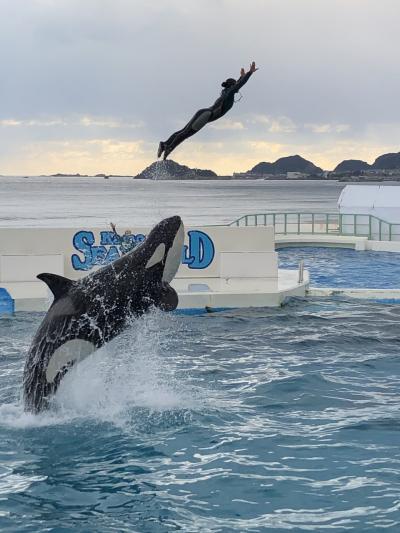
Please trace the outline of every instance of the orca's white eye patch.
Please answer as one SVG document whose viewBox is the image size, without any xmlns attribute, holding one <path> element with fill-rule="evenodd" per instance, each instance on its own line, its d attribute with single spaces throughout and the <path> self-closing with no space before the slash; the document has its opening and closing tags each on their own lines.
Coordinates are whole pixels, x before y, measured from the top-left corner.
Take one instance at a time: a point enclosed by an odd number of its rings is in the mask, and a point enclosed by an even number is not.
<svg viewBox="0 0 400 533">
<path fill-rule="evenodd" d="M 160 262 L 164 259 L 165 253 L 166 248 L 164 243 L 160 243 L 157 247 L 150 259 L 148 261 L 145 268 L 147 269 L 150 268 Z"/>
</svg>

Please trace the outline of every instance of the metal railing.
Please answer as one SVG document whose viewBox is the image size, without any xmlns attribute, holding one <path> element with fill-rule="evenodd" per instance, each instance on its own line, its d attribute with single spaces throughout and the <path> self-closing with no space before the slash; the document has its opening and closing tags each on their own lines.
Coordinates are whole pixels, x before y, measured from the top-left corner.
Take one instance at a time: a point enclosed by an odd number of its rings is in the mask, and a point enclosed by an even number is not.
<svg viewBox="0 0 400 533">
<path fill-rule="evenodd" d="M 280 213 L 275 212 L 271 213 L 262 213 L 245 215 L 232 222 L 229 226 L 273 226 L 276 235 L 288 235 L 292 234 L 303 235 L 322 235 L 320 234 L 347 236 L 355 236 L 366 237 L 370 240 L 387 241 L 400 241 L 400 224 L 390 223 L 372 215 L 356 214 L 325 213 L 311 212 L 286 212 Z"/>
</svg>

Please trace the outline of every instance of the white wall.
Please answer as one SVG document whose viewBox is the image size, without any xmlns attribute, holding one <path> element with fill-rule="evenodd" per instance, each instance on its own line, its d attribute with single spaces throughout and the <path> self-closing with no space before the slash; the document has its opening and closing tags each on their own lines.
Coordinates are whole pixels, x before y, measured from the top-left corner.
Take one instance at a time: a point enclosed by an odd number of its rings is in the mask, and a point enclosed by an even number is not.
<svg viewBox="0 0 400 533">
<path fill-rule="evenodd" d="M 0 282 L 15 282 L 32 281 L 36 279 L 36 275 L 42 272 L 53 272 L 76 280 L 94 269 L 81 269 L 91 265 L 91 261 L 98 251 L 103 255 L 118 254 L 118 246 L 113 245 L 111 241 L 107 244 L 101 244 L 101 232 L 108 232 L 109 228 L 60 229 L 0 229 Z M 264 273 L 264 277 L 274 278 L 278 276 L 277 265 L 277 258 L 274 247 L 274 235 L 272 227 L 241 227 L 207 226 L 186 229 L 185 243 L 186 247 L 186 264 L 182 264 L 177 274 L 177 278 L 245 277 L 260 277 Z M 131 228 L 133 235 L 146 235 L 150 228 Z M 80 246 L 79 242 L 87 243 L 89 237 L 94 240 L 93 246 L 85 245 L 86 255 Z M 108 242 L 107 234 L 103 234 L 103 243 Z M 212 261 L 207 265 L 205 260 L 213 255 Z M 119 228 L 121 235 L 126 228 Z"/>
</svg>

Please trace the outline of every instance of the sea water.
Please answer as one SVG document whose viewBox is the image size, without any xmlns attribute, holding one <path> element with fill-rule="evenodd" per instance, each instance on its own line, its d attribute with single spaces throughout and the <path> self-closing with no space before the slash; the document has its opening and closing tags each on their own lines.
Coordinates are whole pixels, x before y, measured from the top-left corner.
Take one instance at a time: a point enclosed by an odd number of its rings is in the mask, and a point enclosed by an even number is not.
<svg viewBox="0 0 400 533">
<path fill-rule="evenodd" d="M 24 413 L 20 398 L 24 356 L 43 314 L 18 313 L 14 318 L 0 318 L 0 530 L 12 532 L 70 531 L 85 532 L 152 532 L 309 531 L 398 532 L 400 527 L 400 306 L 341 299 L 298 299 L 281 308 L 243 310 L 192 317 L 156 313 L 133 322 L 122 335 L 75 368 L 65 378 L 49 411 L 36 416 Z"/>
<path fill-rule="evenodd" d="M 134 180 L 128 177 L 104 179 L 93 177 L 82 178 L 68 177 L 0 177 L 0 227 L 108 227 L 110 220 L 120 226 L 153 225 L 163 218 L 173 215 L 180 215 L 186 225 L 226 224 L 241 216 L 251 213 L 270 211 L 331 211 L 336 209 L 336 203 L 344 184 L 332 181 L 317 181 L 307 182 L 251 180 L 243 181 L 162 181 Z"/>
</svg>

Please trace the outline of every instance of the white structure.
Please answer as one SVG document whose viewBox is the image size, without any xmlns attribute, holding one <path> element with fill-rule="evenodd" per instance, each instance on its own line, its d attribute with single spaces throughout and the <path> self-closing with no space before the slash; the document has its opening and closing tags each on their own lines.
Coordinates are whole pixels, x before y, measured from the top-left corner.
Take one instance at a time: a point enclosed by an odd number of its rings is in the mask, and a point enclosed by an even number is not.
<svg viewBox="0 0 400 533">
<path fill-rule="evenodd" d="M 287 179 L 297 179 L 301 180 L 307 178 L 308 176 L 308 174 L 300 172 L 290 171 L 289 170 L 286 174 Z"/>
<path fill-rule="evenodd" d="M 346 185 L 342 191 L 338 201 L 338 206 L 340 214 L 357 214 L 372 215 L 385 221 L 391 223 L 400 223 L 400 186 L 374 185 Z"/>
<path fill-rule="evenodd" d="M 213 309 L 258 306 L 278 306 L 289 296 L 304 296 L 308 285 L 308 273 L 300 283 L 297 270 L 279 270 L 276 256 L 273 227 L 242 227 L 210 226 L 210 227 L 187 228 L 181 266 L 173 283 L 179 295 L 179 307 L 183 309 Z M 113 233 L 106 228 L 60 229 L 5 229 L 0 229 L 0 298 L 6 291 L 15 310 L 46 310 L 51 301 L 47 286 L 35 278 L 40 272 L 51 272 L 77 280 L 91 271 L 118 258 L 120 254 L 120 244 Z M 133 228 L 131 238 L 139 242 L 144 238 L 150 228 Z"/>
</svg>

